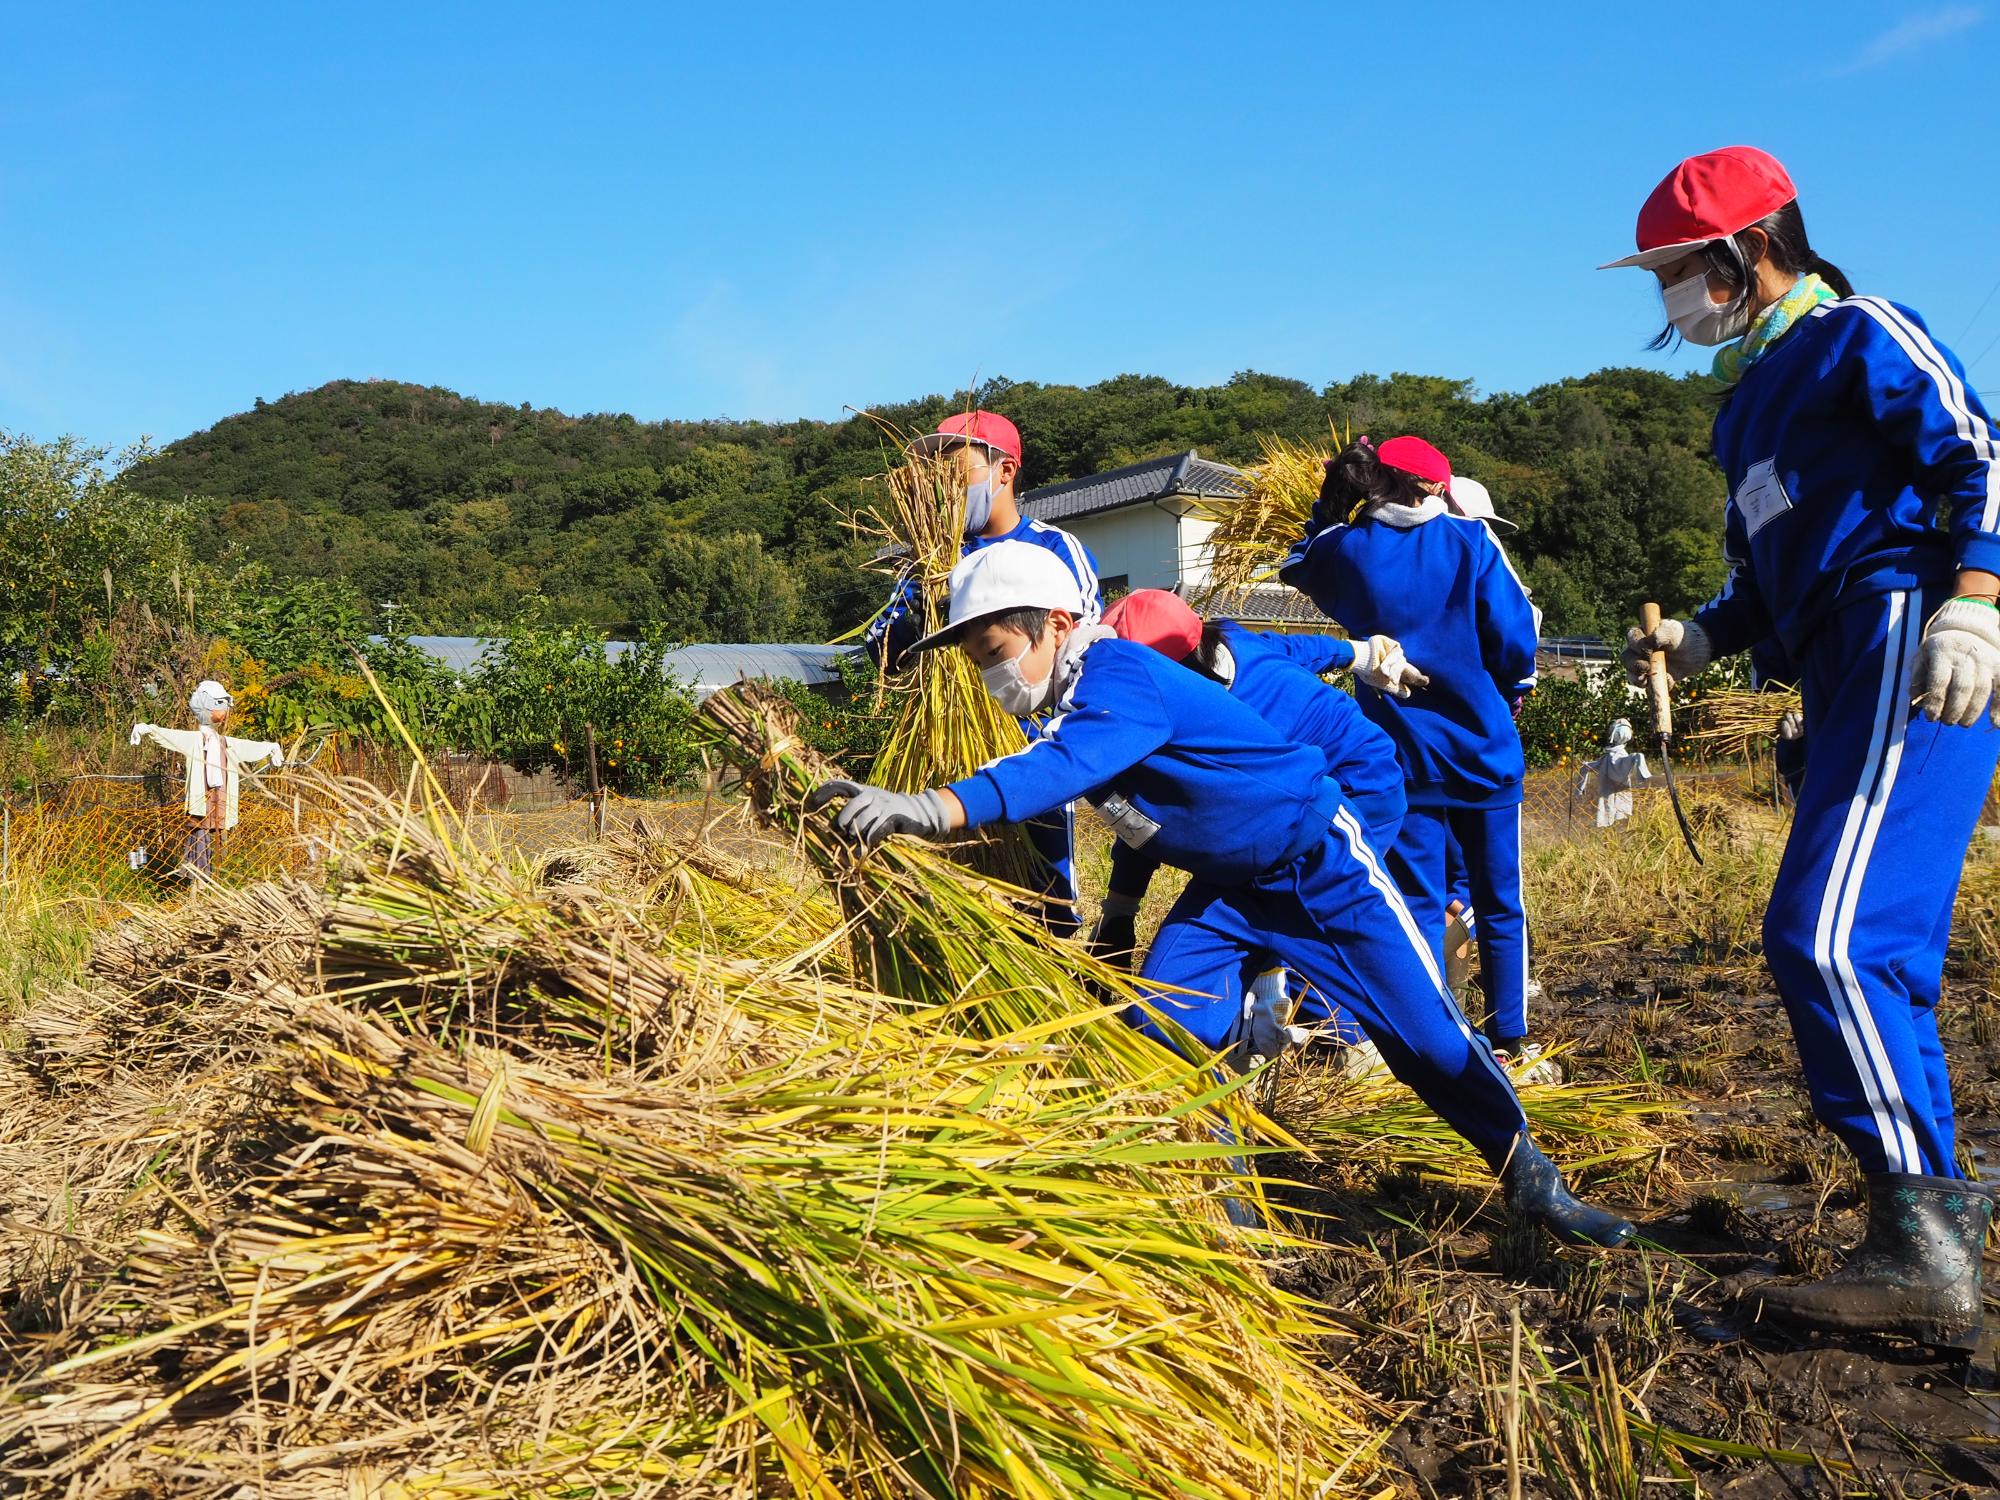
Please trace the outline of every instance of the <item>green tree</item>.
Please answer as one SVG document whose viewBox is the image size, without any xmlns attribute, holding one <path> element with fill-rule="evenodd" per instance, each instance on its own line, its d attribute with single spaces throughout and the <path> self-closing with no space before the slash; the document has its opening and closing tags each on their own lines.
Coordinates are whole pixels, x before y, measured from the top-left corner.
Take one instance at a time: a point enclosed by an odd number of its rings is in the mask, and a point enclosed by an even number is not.
<svg viewBox="0 0 2000 1500">
<path fill-rule="evenodd" d="M 579 786 L 587 779 L 587 732 L 595 733 L 600 778 L 614 788 L 646 795 L 685 786 L 697 779 L 702 767 L 693 693 L 664 671 L 667 642 L 642 642 L 615 656 L 607 654 L 604 636 L 585 626 L 523 623 L 494 645 L 468 677 L 450 720 L 450 743 L 498 758 L 527 773 L 553 768 Z"/>
<path fill-rule="evenodd" d="M 188 559 L 189 505 L 151 497 L 124 485 L 119 472 L 147 455 L 145 448 L 130 448 L 107 467 L 108 450 L 89 447 L 68 436 L 44 444 L 17 434 L 0 432 L 0 609 L 0 656 L 8 670 L 34 681 L 51 672 L 67 672 L 75 665 L 87 639 L 128 599 L 165 606 Z"/>
</svg>

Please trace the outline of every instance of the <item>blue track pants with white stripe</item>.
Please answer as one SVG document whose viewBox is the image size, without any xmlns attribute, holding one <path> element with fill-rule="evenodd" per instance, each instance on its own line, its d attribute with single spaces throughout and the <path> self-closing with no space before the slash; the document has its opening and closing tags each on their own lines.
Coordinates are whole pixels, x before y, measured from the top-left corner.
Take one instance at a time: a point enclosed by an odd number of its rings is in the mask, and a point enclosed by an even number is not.
<svg viewBox="0 0 2000 1500">
<path fill-rule="evenodd" d="M 1430 935 L 1420 930 L 1373 848 L 1353 808 L 1342 800 L 1324 839 L 1291 862 L 1246 886 L 1225 887 L 1195 878 L 1177 900 L 1155 937 L 1141 975 L 1148 982 L 1189 990 L 1213 1000 L 1160 993 L 1151 1002 L 1212 1049 L 1228 1044 L 1241 1015 L 1244 990 L 1272 955 L 1358 1019 L 1392 1071 L 1499 1169 L 1526 1124 L 1520 1104 L 1504 1073 L 1445 989 Z M 1133 1023 L 1159 1036 L 1142 1015 Z"/>
<path fill-rule="evenodd" d="M 1788 1012 L 1816 1115 L 1854 1151 L 1864 1171 L 1957 1177 L 1953 1102 L 1936 1017 L 1950 917 L 1970 839 L 2000 755 L 2000 733 L 1983 721 L 1977 728 L 1943 727 L 1911 708 L 1913 667 L 1926 620 L 1942 599 L 1905 591 L 1857 601 L 1827 617 L 1809 644 L 1801 686 L 1810 747 L 1789 837 L 1763 928 L 1767 959 Z"/>
<path fill-rule="evenodd" d="M 1446 903 L 1452 894 L 1449 845 L 1457 840 L 1472 911 L 1477 914 L 1476 936 L 1480 955 L 1479 977 L 1488 1016 L 1489 1035 L 1497 1042 L 1526 1036 L 1526 988 L 1529 965 L 1528 938 L 1521 879 L 1520 805 L 1491 808 L 1411 806 L 1405 816 L 1389 863 L 1422 931 L 1432 935 L 1434 950 L 1442 963 Z"/>
</svg>

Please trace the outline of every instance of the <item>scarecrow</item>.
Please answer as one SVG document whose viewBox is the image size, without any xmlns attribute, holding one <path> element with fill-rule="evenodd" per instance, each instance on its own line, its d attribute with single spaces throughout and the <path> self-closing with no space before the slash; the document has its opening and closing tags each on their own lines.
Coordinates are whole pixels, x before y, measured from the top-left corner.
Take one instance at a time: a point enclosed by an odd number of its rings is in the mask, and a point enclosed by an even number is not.
<svg viewBox="0 0 2000 1500">
<path fill-rule="evenodd" d="M 185 810 L 191 821 L 184 865 L 205 874 L 213 873 L 214 833 L 235 828 L 239 820 L 239 771 L 265 765 L 282 766 L 283 753 L 279 744 L 229 737 L 225 727 L 234 703 L 227 689 L 214 680 L 203 680 L 187 700 L 197 727 L 191 730 L 178 730 L 142 722 L 133 727 L 129 742 L 136 747 L 147 741 L 182 757 L 185 768 Z"/>
<path fill-rule="evenodd" d="M 1594 779 L 1597 799 L 1596 827 L 1605 828 L 1631 818 L 1634 807 L 1632 789 L 1635 783 L 1650 783 L 1651 774 L 1644 754 L 1634 754 L 1628 747 L 1632 737 L 1632 728 L 1628 719 L 1618 718 L 1611 726 L 1604 753 L 1597 759 L 1586 764 L 1577 791 L 1580 796 L 1589 790 Z"/>
</svg>

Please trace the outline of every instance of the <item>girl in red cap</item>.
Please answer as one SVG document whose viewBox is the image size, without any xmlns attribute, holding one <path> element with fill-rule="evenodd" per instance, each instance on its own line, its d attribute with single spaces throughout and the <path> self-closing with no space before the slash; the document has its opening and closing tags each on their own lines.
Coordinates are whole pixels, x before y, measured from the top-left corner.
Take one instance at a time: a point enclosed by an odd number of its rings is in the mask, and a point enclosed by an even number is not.
<svg viewBox="0 0 2000 1500">
<path fill-rule="evenodd" d="M 1360 706 L 1395 742 L 1410 804 L 1389 861 L 1406 901 L 1443 962 L 1448 843 L 1455 838 L 1463 853 L 1479 923 L 1480 975 L 1495 1052 L 1533 1064 L 1525 1011 L 1529 952 L 1520 878 L 1520 816 L 1525 759 L 1513 715 L 1516 702 L 1533 686 L 1540 621 L 1523 585 L 1483 522 L 1449 509 L 1450 466 L 1442 452 L 1420 439 L 1404 435 L 1375 446 L 1361 437 L 1331 461 L 1305 537 L 1293 548 L 1279 574 L 1352 633 L 1394 636 L 1430 677 L 1427 688 L 1409 697 L 1358 686 Z"/>
<path fill-rule="evenodd" d="M 1791 178 L 1766 152 L 1739 146 L 1686 159 L 1655 189 L 1638 215 L 1638 252 L 1612 264 L 1652 269 L 1664 294 L 1670 337 L 1721 347 L 1713 371 L 1721 397 L 1712 446 L 1728 486 L 1724 543 L 1729 580 L 1693 617 L 1630 633 L 1625 660 L 1636 682 L 1657 648 L 1678 680 L 1724 654 L 1775 646 L 1797 668 L 1811 748 L 1763 928 L 1765 954 L 1790 1018 L 1815 1112 L 1859 1158 L 1869 1185 L 1867 1238 L 1836 1273 L 1814 1283 L 1759 1287 L 1764 1312 L 1800 1326 L 1902 1333 L 1933 1344 L 1969 1345 L 1980 1325 L 1980 1263 L 1992 1205 L 1986 1189 L 1965 1181 L 1957 1159 L 1953 1100 L 1935 1015 L 1950 917 L 1967 847 L 2000 754 L 2000 440 L 1957 360 L 1907 307 L 1853 292 L 1844 276 L 1810 247 Z"/>
</svg>

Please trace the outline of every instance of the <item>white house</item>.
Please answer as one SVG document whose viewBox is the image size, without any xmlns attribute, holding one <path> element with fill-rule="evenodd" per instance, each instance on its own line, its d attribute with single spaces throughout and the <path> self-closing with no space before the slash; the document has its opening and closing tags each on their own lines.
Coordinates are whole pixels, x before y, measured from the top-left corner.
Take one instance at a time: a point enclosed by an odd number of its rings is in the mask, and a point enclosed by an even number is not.
<svg viewBox="0 0 2000 1500">
<path fill-rule="evenodd" d="M 1297 591 L 1275 584 L 1237 591 L 1225 598 L 1210 597 L 1209 537 L 1215 525 L 1202 514 L 1201 500 L 1234 498 L 1245 493 L 1249 482 L 1239 469 L 1201 457 L 1192 448 L 1096 475 L 1037 488 L 1022 495 L 1022 508 L 1031 518 L 1066 529 L 1094 554 L 1106 601 L 1137 588 L 1158 588 L 1179 592 L 1210 614 L 1267 627 L 1327 629 L 1331 624 Z"/>
</svg>

